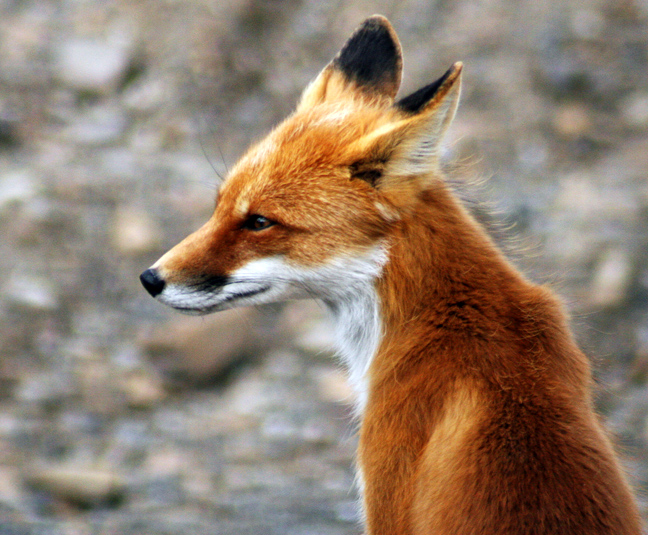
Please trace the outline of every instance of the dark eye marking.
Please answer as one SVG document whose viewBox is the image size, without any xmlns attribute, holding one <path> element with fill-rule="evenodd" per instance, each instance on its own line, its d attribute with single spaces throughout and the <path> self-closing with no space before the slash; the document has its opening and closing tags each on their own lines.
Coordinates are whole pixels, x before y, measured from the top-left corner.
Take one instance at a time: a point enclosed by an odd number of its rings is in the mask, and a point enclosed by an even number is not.
<svg viewBox="0 0 648 535">
<path fill-rule="evenodd" d="M 276 224 L 275 222 L 263 216 L 256 214 L 252 214 L 242 223 L 242 228 L 253 231 L 260 231 L 268 228 Z"/>
<path fill-rule="evenodd" d="M 378 182 L 382 177 L 383 173 L 382 167 L 384 166 L 384 162 L 372 162 L 358 161 L 350 166 L 351 178 L 354 179 L 360 179 L 370 184 L 371 186 L 376 187 Z"/>
</svg>

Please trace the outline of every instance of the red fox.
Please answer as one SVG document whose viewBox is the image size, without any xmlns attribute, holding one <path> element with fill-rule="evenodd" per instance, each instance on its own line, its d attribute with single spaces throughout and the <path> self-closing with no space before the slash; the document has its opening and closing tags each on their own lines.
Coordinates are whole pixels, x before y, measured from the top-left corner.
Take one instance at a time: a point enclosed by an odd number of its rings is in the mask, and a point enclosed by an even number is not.
<svg viewBox="0 0 648 535">
<path fill-rule="evenodd" d="M 304 92 L 294 113 L 244 155 L 221 186 L 214 214 L 204 226 L 178 244 L 140 276 L 144 287 L 161 302 L 187 314 L 205 314 L 233 307 L 304 298 L 320 299 L 333 314 L 340 353 L 356 393 L 359 419 L 358 474 L 366 532 L 371 535 L 625 535 L 641 533 L 640 519 L 629 485 L 593 408 L 589 362 L 575 344 L 560 304 L 549 290 L 531 283 L 508 262 L 447 186 L 439 165 L 439 145 L 459 102 L 462 63 L 455 63 L 440 79 L 397 101 L 402 69 L 401 47 L 391 24 L 381 15 L 367 19 Z"/>
</svg>

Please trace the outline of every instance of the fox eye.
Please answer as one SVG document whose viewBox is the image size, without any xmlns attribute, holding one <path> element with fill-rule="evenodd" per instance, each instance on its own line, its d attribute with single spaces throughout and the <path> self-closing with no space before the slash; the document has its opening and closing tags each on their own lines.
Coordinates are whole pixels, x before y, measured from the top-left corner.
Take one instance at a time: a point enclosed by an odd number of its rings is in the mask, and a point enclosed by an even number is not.
<svg viewBox="0 0 648 535">
<path fill-rule="evenodd" d="M 248 217 L 243 224 L 243 228 L 254 231 L 264 230 L 276 224 L 269 219 L 261 215 L 253 214 Z"/>
</svg>

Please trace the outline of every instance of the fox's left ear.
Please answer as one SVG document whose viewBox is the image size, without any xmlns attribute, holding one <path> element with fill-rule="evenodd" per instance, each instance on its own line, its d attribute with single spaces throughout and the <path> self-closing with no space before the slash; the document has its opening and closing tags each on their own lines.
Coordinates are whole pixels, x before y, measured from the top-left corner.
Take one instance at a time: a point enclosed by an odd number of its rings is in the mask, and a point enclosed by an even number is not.
<svg viewBox="0 0 648 535">
<path fill-rule="evenodd" d="M 302 95 L 298 110 L 306 109 L 319 103 L 358 98 L 387 98 L 393 101 L 400 86 L 402 67 L 401 47 L 393 27 L 384 16 L 374 15 L 364 21 L 349 39 L 338 54 L 306 89 Z"/>
<path fill-rule="evenodd" d="M 383 190 L 395 187 L 410 189 L 418 185 L 424 185 L 433 173 L 438 170 L 438 152 L 443 136 L 453 119 L 458 105 L 461 89 L 461 80 L 462 62 L 456 62 L 441 78 L 395 103 L 392 108 L 393 116 L 392 120 L 359 140 L 352 150 L 358 160 L 351 165 L 352 177 L 368 180 L 373 186 Z"/>
</svg>

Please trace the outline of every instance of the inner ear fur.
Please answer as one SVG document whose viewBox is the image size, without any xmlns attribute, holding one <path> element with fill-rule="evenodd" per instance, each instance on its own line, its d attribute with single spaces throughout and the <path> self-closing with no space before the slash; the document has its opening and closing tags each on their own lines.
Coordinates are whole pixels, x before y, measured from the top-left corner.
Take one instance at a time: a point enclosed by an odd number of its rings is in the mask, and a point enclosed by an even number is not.
<svg viewBox="0 0 648 535">
<path fill-rule="evenodd" d="M 319 103 L 358 97 L 371 99 L 386 98 L 393 101 L 400 87 L 402 68 L 402 59 L 401 48 L 397 35 L 388 20 L 380 15 L 374 15 L 366 20 L 358 27 L 335 57 L 305 90 L 298 109 L 305 109 Z"/>
<path fill-rule="evenodd" d="M 456 84 L 460 76 L 463 65 L 461 62 L 455 62 L 439 79 L 423 87 L 394 104 L 394 107 L 406 113 L 415 114 L 420 112 L 431 104 L 438 100 L 443 99 Z"/>
<path fill-rule="evenodd" d="M 393 119 L 357 141 L 354 151 L 358 156 L 350 167 L 352 177 L 362 178 L 379 189 L 387 189 L 405 181 L 424 185 L 432 174 L 438 170 L 438 148 L 445 132 L 452 121 L 457 108 L 460 94 L 462 64 L 458 61 L 438 80 L 394 104 L 391 110 Z"/>
</svg>

